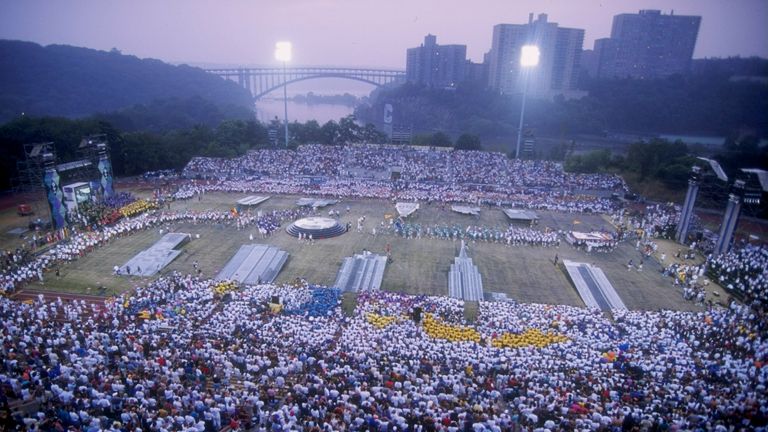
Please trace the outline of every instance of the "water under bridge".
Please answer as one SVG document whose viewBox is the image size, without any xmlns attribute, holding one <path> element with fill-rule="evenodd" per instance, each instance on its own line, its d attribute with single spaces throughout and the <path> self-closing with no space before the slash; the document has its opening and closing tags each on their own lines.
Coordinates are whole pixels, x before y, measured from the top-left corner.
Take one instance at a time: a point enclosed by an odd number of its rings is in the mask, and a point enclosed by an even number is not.
<svg viewBox="0 0 768 432">
<path fill-rule="evenodd" d="M 388 84 L 405 82 L 405 71 L 401 70 L 362 68 L 321 67 L 291 67 L 287 68 L 275 67 L 266 67 L 262 68 L 231 68 L 207 69 L 205 71 L 236 82 L 250 92 L 256 100 L 271 92 L 285 85 L 306 80 L 324 78 L 335 78 L 348 79 L 367 83 L 380 87 Z"/>
</svg>

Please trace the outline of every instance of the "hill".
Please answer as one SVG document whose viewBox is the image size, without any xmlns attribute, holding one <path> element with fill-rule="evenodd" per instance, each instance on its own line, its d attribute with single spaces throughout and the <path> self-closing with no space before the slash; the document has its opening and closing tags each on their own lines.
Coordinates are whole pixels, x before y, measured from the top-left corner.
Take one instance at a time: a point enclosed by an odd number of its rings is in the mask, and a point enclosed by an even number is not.
<svg viewBox="0 0 768 432">
<path fill-rule="evenodd" d="M 108 52 L 62 45 L 41 46 L 30 42 L 0 40 L 0 123 L 22 115 L 80 117 L 99 113 L 112 112 L 140 104 L 146 104 L 159 99 L 199 97 L 220 106 L 231 106 L 252 109 L 251 98 L 247 91 L 234 83 L 206 73 L 200 69 L 184 65 L 174 66 L 155 59 L 140 59 L 134 56 L 122 55 L 117 49 Z"/>
</svg>

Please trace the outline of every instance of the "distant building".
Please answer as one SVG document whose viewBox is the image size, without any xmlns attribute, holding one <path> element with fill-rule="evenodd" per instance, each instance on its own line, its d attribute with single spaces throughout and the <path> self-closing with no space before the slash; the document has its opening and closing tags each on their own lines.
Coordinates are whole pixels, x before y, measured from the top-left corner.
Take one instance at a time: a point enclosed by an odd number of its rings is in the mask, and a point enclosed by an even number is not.
<svg viewBox="0 0 768 432">
<path fill-rule="evenodd" d="M 596 76 L 604 78 L 623 78 L 627 77 L 643 79 L 656 78 L 685 73 L 689 71 L 701 20 L 700 16 L 667 15 L 662 14 L 660 10 L 640 10 L 638 14 L 621 14 L 614 16 L 611 37 L 596 40 L 594 46 L 597 65 Z"/>
<path fill-rule="evenodd" d="M 590 77 L 596 77 L 597 75 L 598 64 L 597 63 L 597 56 L 594 50 L 588 50 L 586 49 L 582 51 L 580 61 L 580 67 L 583 73 Z"/>
<path fill-rule="evenodd" d="M 520 71 L 520 55 L 522 46 L 532 44 L 538 46 L 541 54 L 538 66 L 532 71 L 528 85 L 528 95 L 545 97 L 566 93 L 577 88 L 580 70 L 579 66 L 585 30 L 559 27 L 557 23 L 547 22 L 547 14 L 540 14 L 535 22 L 531 13 L 528 24 L 497 24 L 493 30 L 492 48 L 488 56 L 488 83 L 491 88 L 501 93 L 518 93 L 522 91 L 523 80 Z"/>
<path fill-rule="evenodd" d="M 486 85 L 488 81 L 488 62 L 479 63 L 475 63 L 467 59 L 465 70 L 465 80 L 474 82 L 482 85 Z"/>
<path fill-rule="evenodd" d="M 434 87 L 453 87 L 465 79 L 467 63 L 466 54 L 466 45 L 437 45 L 436 36 L 429 34 L 424 39 L 424 43 L 419 47 L 407 49 L 406 76 L 407 81 Z"/>
</svg>

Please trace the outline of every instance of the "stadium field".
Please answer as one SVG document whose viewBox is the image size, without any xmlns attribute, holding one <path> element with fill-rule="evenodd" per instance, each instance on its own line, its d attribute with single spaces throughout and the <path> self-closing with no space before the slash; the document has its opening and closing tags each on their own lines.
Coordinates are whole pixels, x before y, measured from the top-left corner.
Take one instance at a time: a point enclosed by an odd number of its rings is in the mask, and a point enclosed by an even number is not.
<svg viewBox="0 0 768 432">
<path fill-rule="evenodd" d="M 307 243 L 290 236 L 282 229 L 263 240 L 256 229 L 238 230 L 232 225 L 183 222 L 162 227 L 163 232 L 185 232 L 193 235 L 193 240 L 183 247 L 183 253 L 163 271 L 194 272 L 193 264 L 197 262 L 204 277 L 213 277 L 243 244 L 251 243 L 249 236 L 253 234 L 253 243 L 268 243 L 287 251 L 291 255 L 276 282 L 289 283 L 300 277 L 320 285 L 332 285 L 343 258 L 365 250 L 383 254 L 387 244 L 391 245 L 393 262 L 386 267 L 382 289 L 415 294 L 446 295 L 448 290 L 448 270 L 461 245 L 458 241 L 425 238 L 407 239 L 391 234 L 381 234 L 380 225 L 386 214 L 396 214 L 393 202 L 377 200 L 344 200 L 334 206 L 318 210 L 324 216 L 331 208 L 341 212 L 340 223 L 352 223 L 351 231 L 339 237 Z M 584 305 L 561 268 L 552 264 L 555 257 L 596 264 L 601 267 L 629 309 L 655 309 L 698 310 L 702 307 L 683 299 L 680 290 L 673 287 L 670 279 L 659 274 L 660 265 L 656 260 L 646 261 L 642 272 L 626 270 L 629 259 L 639 262 L 640 255 L 631 244 L 624 243 L 611 253 L 588 253 L 574 249 L 563 241 L 560 247 L 509 246 L 480 241 L 468 243 L 469 254 L 481 272 L 486 292 L 500 292 L 517 301 L 553 304 Z M 149 278 L 118 276 L 112 275 L 112 267 L 123 264 L 140 251 L 150 246 L 161 237 L 159 227 L 116 239 L 75 262 L 61 265 L 59 278 L 51 272 L 46 273 L 44 282 L 31 284 L 30 288 L 78 293 L 111 295 L 148 282 Z M 421 207 L 408 221 L 424 225 L 441 224 L 465 226 L 507 227 L 507 217 L 497 208 L 483 208 L 479 216 L 468 216 L 452 212 L 449 205 L 421 203 Z M 540 212 L 539 228 L 588 231 L 610 228 L 610 224 L 600 215 L 569 214 L 553 212 Z M 226 211 L 246 194 L 210 193 L 201 198 L 171 203 L 171 211 L 202 211 L 211 210 Z M 267 211 L 295 208 L 296 196 L 274 196 L 251 211 Z M 363 233 L 356 232 L 356 220 L 362 216 L 366 217 Z M 726 296 L 721 293 L 712 300 L 725 301 Z M 375 225 L 378 231 L 375 238 L 371 231 Z"/>
</svg>

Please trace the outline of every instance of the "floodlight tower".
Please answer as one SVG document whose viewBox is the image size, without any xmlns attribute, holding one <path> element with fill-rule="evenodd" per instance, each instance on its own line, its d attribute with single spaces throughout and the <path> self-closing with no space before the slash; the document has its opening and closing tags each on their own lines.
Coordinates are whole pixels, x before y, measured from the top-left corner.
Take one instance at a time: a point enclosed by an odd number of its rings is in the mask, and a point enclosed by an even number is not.
<svg viewBox="0 0 768 432">
<path fill-rule="evenodd" d="M 520 148 L 521 144 L 527 90 L 529 83 L 530 70 L 534 67 L 538 65 L 540 56 L 540 51 L 538 46 L 534 45 L 526 45 L 521 47 L 520 70 L 523 75 L 524 73 L 524 80 L 519 125 L 516 144 L 515 159 L 519 159 Z"/>
<path fill-rule="evenodd" d="M 744 195 L 746 182 L 743 180 L 735 180 L 732 186 L 727 205 L 724 217 L 715 247 L 713 253 L 715 256 L 729 251 L 732 242 L 733 236 L 740 214 L 742 202 Z"/>
<path fill-rule="evenodd" d="M 676 240 L 680 243 L 685 243 L 690 225 L 690 221 L 693 214 L 693 210 L 698 192 L 700 181 L 701 167 L 694 165 L 692 168 L 691 175 L 689 179 L 689 186 L 683 206 L 681 210 L 680 219 L 677 226 Z"/>
<path fill-rule="evenodd" d="M 292 53 L 292 46 L 291 42 L 283 41 L 281 42 L 276 42 L 275 55 L 276 60 L 283 62 L 283 77 L 284 85 L 283 83 L 284 101 L 284 119 L 285 145 L 288 146 L 288 121 L 287 98 L 287 62 L 291 61 Z"/>
</svg>

